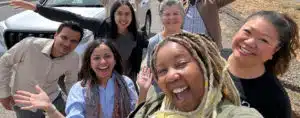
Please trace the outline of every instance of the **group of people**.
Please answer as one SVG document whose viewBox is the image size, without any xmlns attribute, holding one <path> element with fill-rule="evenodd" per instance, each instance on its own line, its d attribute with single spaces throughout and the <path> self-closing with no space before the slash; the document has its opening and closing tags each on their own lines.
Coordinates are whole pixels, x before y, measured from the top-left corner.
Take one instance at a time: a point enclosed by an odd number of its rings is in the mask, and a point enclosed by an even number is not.
<svg viewBox="0 0 300 118">
<path fill-rule="evenodd" d="M 109 18 L 103 20 L 84 17 L 70 12 L 20 0 L 12 0 L 11 4 L 25 9 L 32 10 L 51 20 L 62 22 L 53 39 L 49 39 L 30 37 L 24 39 L 6 52 L 0 59 L 0 101 L 7 110 L 14 110 L 18 118 L 44 118 L 46 113 L 50 118 L 104 118 L 123 118 L 127 117 L 142 118 L 148 117 L 159 118 L 259 118 L 291 118 L 291 104 L 287 94 L 277 77 L 283 74 L 287 71 L 290 61 L 295 57 L 300 45 L 298 28 L 296 23 L 287 15 L 273 11 L 260 11 L 249 16 L 241 27 L 232 38 L 232 52 L 226 61 L 219 53 L 222 49 L 218 11 L 222 7 L 235 0 L 161 0 L 159 7 L 159 16 L 163 25 L 163 30 L 149 39 L 138 29 L 133 8 L 128 0 L 118 0 L 113 3 L 110 9 Z M 73 51 L 83 36 L 83 28 L 91 30 L 94 34 L 95 38 L 86 49 L 82 58 Z M 67 98 L 65 102 L 57 84 L 58 79 L 61 75 L 65 75 Z M 12 90 L 9 84 L 13 78 L 14 80 Z M 147 49 L 146 55 L 143 59 L 143 49 Z"/>
</svg>

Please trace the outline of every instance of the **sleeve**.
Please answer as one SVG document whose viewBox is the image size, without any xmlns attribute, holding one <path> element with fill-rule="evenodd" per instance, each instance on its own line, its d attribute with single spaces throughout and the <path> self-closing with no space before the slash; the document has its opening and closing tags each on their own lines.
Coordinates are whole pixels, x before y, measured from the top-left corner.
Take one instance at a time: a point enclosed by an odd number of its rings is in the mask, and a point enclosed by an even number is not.
<svg viewBox="0 0 300 118">
<path fill-rule="evenodd" d="M 103 26 L 104 25 L 100 25 L 106 20 L 102 19 L 96 19 L 82 16 L 71 12 L 54 8 L 49 7 L 45 7 L 39 4 L 37 4 L 37 8 L 36 8 L 35 12 L 39 13 L 39 14 L 48 19 L 53 20 L 59 22 L 61 22 L 71 20 L 77 22 L 83 28 L 88 29 L 95 32 L 98 29 L 103 29 L 99 27 Z"/>
<path fill-rule="evenodd" d="M 10 49 L 3 54 L 0 59 L 0 98 L 5 98 L 11 95 L 11 89 L 9 86 L 12 74 L 12 68 L 14 64 L 20 63 L 23 61 L 25 53 L 28 49 L 31 43 L 30 44 L 31 40 L 28 38 L 23 39 L 23 40 L 16 44 Z"/>
<path fill-rule="evenodd" d="M 80 67 L 80 60 L 79 55 L 75 54 L 77 55 L 73 55 L 76 56 L 75 59 L 77 61 L 73 61 L 75 62 L 71 64 L 73 65 L 71 69 L 70 67 L 70 70 L 65 73 L 65 80 L 66 90 L 67 94 L 68 94 L 73 84 L 77 82 L 78 78 L 78 74 Z"/>
<path fill-rule="evenodd" d="M 221 8 L 235 1 L 236 0 L 216 0 L 218 8 Z"/>
<path fill-rule="evenodd" d="M 66 107 L 65 111 L 67 116 L 65 117 L 68 118 L 84 118 L 84 113 L 85 105 L 84 98 L 83 93 L 84 95 L 83 89 L 80 84 L 80 82 L 76 82 L 78 83 L 74 84 L 70 90 L 67 100 L 66 105 Z"/>
<path fill-rule="evenodd" d="M 130 97 L 130 106 L 131 104 L 130 109 L 131 107 L 130 111 L 133 111 L 135 107 L 136 103 L 138 99 L 138 96 L 136 91 L 135 86 L 132 80 L 126 76 L 123 76 L 126 82 L 129 89 Z"/>
<path fill-rule="evenodd" d="M 153 51 L 155 46 L 154 46 L 156 41 L 155 40 L 157 39 L 157 35 L 149 39 L 149 43 L 147 48 L 146 57 L 145 56 L 147 67 L 150 67 L 150 63 Z"/>
</svg>

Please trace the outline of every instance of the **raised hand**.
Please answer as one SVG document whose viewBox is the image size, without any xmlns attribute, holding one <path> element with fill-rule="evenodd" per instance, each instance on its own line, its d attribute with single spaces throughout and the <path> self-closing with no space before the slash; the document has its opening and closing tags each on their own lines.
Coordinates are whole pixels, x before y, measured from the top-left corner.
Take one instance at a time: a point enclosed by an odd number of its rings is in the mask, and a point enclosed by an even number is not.
<svg viewBox="0 0 300 118">
<path fill-rule="evenodd" d="M 14 7 L 15 8 L 22 8 L 28 10 L 35 10 L 36 8 L 36 4 L 26 1 L 22 0 L 11 0 L 10 3 L 10 5 Z"/>
<path fill-rule="evenodd" d="M 14 94 L 14 99 L 17 104 L 22 104 L 26 106 L 22 107 L 21 108 L 21 109 L 26 110 L 38 109 L 42 109 L 46 111 L 50 108 L 52 104 L 50 100 L 48 95 L 37 85 L 36 84 L 35 88 L 38 94 L 36 94 L 25 91 L 20 90 L 16 92 L 15 96 Z"/>
<path fill-rule="evenodd" d="M 152 74 L 150 70 L 151 69 L 147 67 L 143 67 L 139 74 L 138 73 L 137 79 L 137 83 L 140 89 L 140 93 L 147 93 L 151 85 L 152 81 Z"/>
</svg>

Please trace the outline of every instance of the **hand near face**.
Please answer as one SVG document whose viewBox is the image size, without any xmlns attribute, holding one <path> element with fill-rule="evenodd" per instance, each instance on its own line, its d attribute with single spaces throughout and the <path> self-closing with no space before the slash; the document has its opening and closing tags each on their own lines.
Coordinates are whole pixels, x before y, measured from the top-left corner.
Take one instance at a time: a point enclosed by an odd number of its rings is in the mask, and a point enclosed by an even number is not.
<svg viewBox="0 0 300 118">
<path fill-rule="evenodd" d="M 147 67 L 143 67 L 143 68 L 139 74 L 138 73 L 137 79 L 137 83 L 140 89 L 140 93 L 147 93 L 151 85 L 152 81 L 152 74 L 150 70 L 151 69 Z"/>
<path fill-rule="evenodd" d="M 18 104 L 26 105 L 23 107 L 21 107 L 21 109 L 26 110 L 38 109 L 42 109 L 46 111 L 47 111 L 50 106 L 51 106 L 51 102 L 47 94 L 37 85 L 36 84 L 35 88 L 38 94 L 31 93 L 26 91 L 22 91 L 22 90 L 16 92 L 16 94 L 14 96 L 15 102 Z"/>
<path fill-rule="evenodd" d="M 14 104 L 13 98 L 14 97 L 10 96 L 6 98 L 1 98 L 0 101 L 3 107 L 7 110 L 13 110 L 12 107 L 15 103 Z"/>
<path fill-rule="evenodd" d="M 36 9 L 36 5 L 30 2 L 29 2 L 22 0 L 11 0 L 10 3 L 10 5 L 14 7 L 15 8 L 22 8 L 28 10 L 35 10 Z"/>
</svg>

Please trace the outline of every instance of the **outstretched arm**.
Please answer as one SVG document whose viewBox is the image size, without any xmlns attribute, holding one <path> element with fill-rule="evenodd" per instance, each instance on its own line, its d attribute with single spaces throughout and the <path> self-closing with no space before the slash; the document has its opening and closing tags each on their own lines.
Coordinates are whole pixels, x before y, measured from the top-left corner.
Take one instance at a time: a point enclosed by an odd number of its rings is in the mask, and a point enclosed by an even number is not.
<svg viewBox="0 0 300 118">
<path fill-rule="evenodd" d="M 58 110 L 57 111 L 55 107 L 51 102 L 49 96 L 38 86 L 40 85 L 36 85 L 35 87 L 37 92 L 37 94 L 32 93 L 25 91 L 20 90 L 16 92 L 15 96 L 14 94 L 14 99 L 17 104 L 22 104 L 26 106 L 22 107 L 20 108 L 24 110 L 40 109 L 44 110 L 50 118 L 65 118 Z"/>
<path fill-rule="evenodd" d="M 63 10 L 50 7 L 46 7 L 39 4 L 35 4 L 27 1 L 21 0 L 11 0 L 9 4 L 17 8 L 22 8 L 28 10 L 32 10 L 49 19 L 52 20 L 60 22 L 71 20 L 77 22 L 83 28 L 88 29 L 92 31 L 97 31 L 97 29 L 99 29 L 102 23 L 103 21 L 104 23 L 104 19 L 96 19 L 82 16 L 68 11 Z"/>
</svg>

